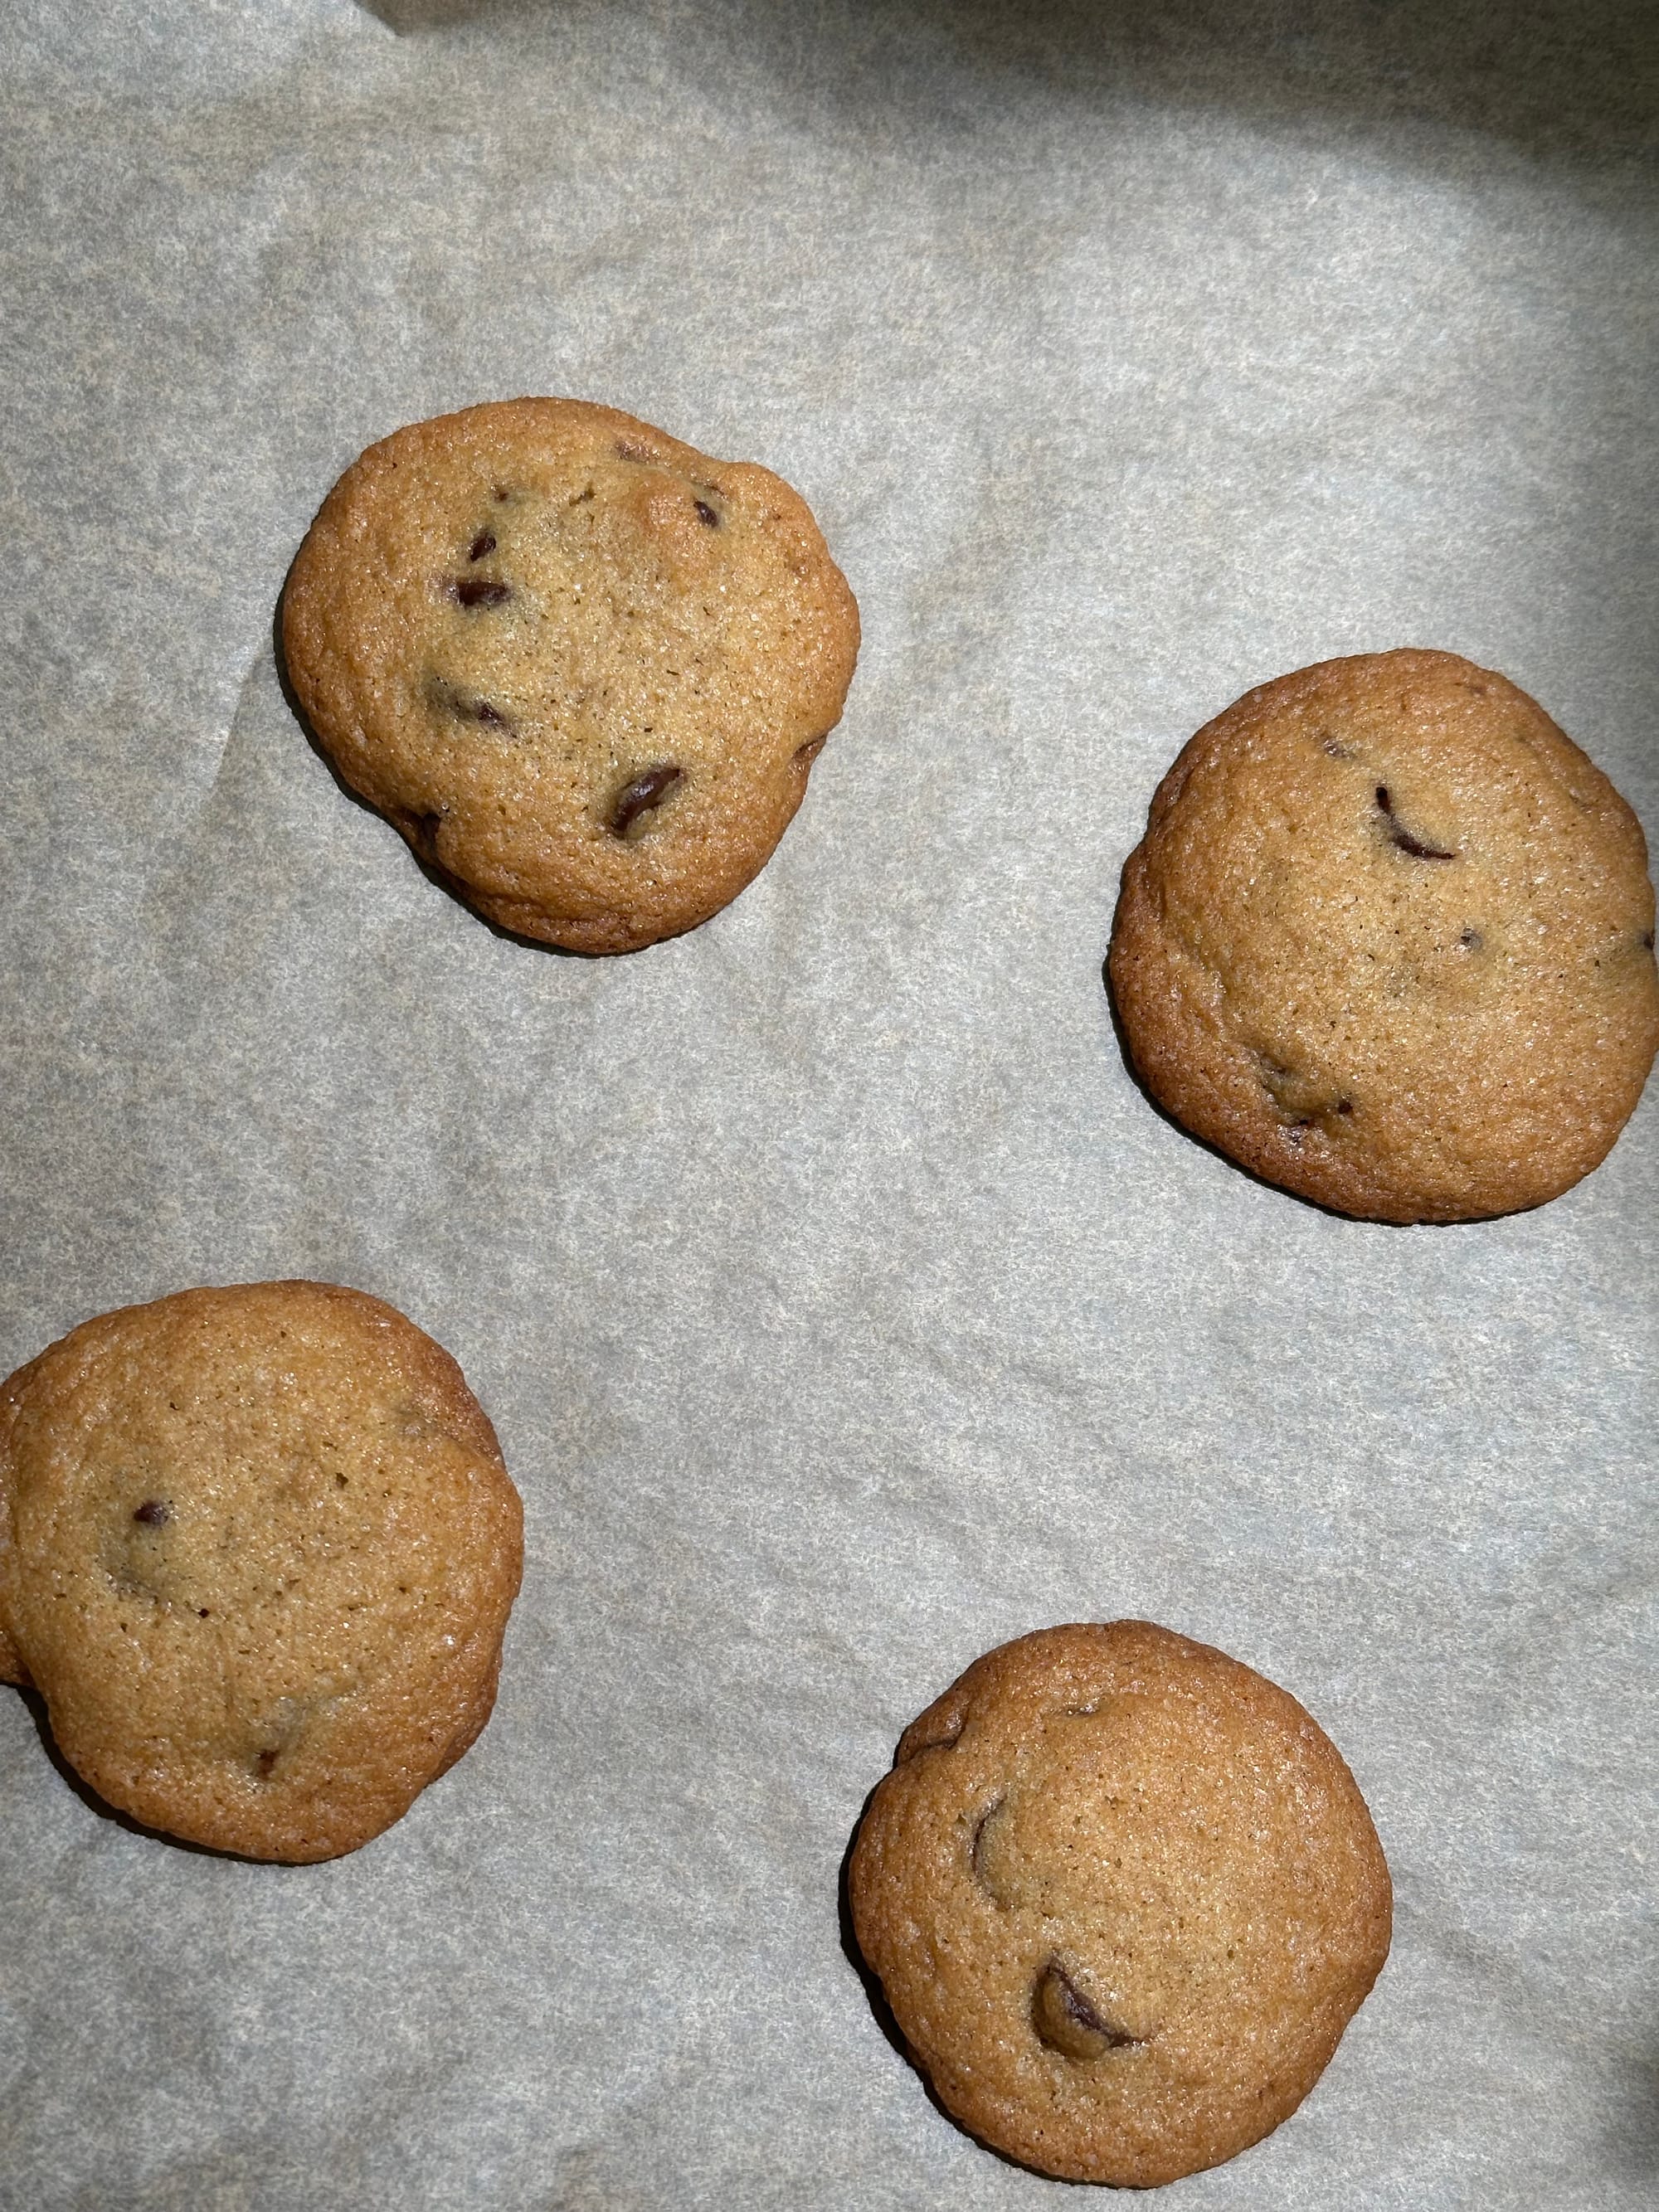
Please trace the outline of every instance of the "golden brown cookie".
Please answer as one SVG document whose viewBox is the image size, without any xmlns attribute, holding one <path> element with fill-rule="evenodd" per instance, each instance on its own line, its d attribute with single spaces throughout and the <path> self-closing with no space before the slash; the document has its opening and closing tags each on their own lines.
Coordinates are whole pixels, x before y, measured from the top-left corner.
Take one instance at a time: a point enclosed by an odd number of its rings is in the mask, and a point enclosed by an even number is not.
<svg viewBox="0 0 1659 2212">
<path fill-rule="evenodd" d="M 474 1741 L 494 1704 L 504 1627 L 521 1576 L 521 1509 L 490 1425 L 451 1357 L 392 1307 L 352 1290 L 297 1280 L 188 1291 L 86 1322 L 0 1385 L 0 1676 L 39 1688 L 64 1757 L 100 1796 L 143 1822 L 196 1842 L 255 1858 L 309 1862 L 354 1850 L 387 1826 Z"/>
<path fill-rule="evenodd" d="M 1612 785 L 1531 699 L 1503 678 L 1446 653 L 1404 650 L 1322 663 L 1254 690 L 1191 738 L 1155 793 L 1146 836 L 1126 866 L 1109 955 L 1110 985 L 1134 1067 L 1155 1099 L 1189 1129 L 1267 1180 L 1347 1214 L 1395 1222 L 1462 1220 L 1518 1211 L 1559 1194 L 1601 1162 L 1636 1105 L 1659 1043 L 1654 899 L 1640 824 Z"/>
<path fill-rule="evenodd" d="M 1317 2079 L 1388 1955 L 1392 1912 L 1389 1872 L 1365 1805 L 1340 1753 L 1293 1698 L 1220 1652 L 1141 1621 L 1060 1627 L 1020 1638 L 980 1659 L 907 1729 L 860 1824 L 848 1875 L 856 1940 L 917 2060 L 945 2107 L 975 2136 L 1042 2172 L 1075 2180 L 1152 2186 L 1224 2161 L 1267 2135 L 1294 2110 Z"/>
<path fill-rule="evenodd" d="M 295 561 L 283 595 L 283 639 L 289 679 L 313 727 L 346 781 L 394 823 L 419 856 L 481 913 L 505 929 L 587 953 L 629 951 L 692 927 L 727 903 L 764 866 L 802 799 L 811 762 L 841 714 L 860 643 L 857 606 L 804 501 L 764 467 L 714 460 L 623 412 L 574 400 L 527 398 L 482 405 L 403 428 L 364 453 L 331 491 Z"/>
</svg>

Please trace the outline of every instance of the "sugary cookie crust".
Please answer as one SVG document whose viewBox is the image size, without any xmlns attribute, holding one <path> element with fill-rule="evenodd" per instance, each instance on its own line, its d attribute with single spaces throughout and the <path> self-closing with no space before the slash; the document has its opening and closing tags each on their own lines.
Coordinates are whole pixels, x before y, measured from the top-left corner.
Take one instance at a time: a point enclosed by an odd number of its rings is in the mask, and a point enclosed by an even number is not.
<svg viewBox="0 0 1659 2212">
<path fill-rule="evenodd" d="M 522 1555 L 521 1510 L 490 1425 L 449 1355 L 388 1305 L 335 1285 L 289 1282 L 191 1291 L 103 1316 L 73 1330 L 0 1388 L 0 1663 L 43 1693 L 62 1754 L 98 1793 L 141 1821 L 197 1842 L 258 1858 L 314 1861 L 354 1849 L 388 1826 L 471 1744 L 489 1714 Z"/>
<path fill-rule="evenodd" d="M 1558 1195 L 1600 1164 L 1637 1103 L 1659 1042 L 1653 898 L 1640 824 L 1612 785 L 1534 702 L 1503 678 L 1447 653 L 1402 650 L 1322 663 L 1252 690 L 1188 742 L 1156 793 L 1146 836 L 1126 866 L 1109 955 L 1110 985 L 1134 1066 L 1156 1100 L 1191 1130 L 1267 1180 L 1351 1215 L 1396 1222 L 1459 1220 L 1513 1212 Z"/>
<path fill-rule="evenodd" d="M 860 1826 L 848 1873 L 856 1937 L 917 2060 L 945 2108 L 975 2135 L 1013 2158 L 1060 2178 L 1148 2187 L 1223 2161 L 1265 2136 L 1292 2112 L 1317 2079 L 1387 1956 L 1392 1918 L 1389 1872 L 1364 1800 L 1336 1749 L 1292 1698 L 1225 1655 L 1146 1623 L 1129 1621 L 1042 1631 L 989 1652 L 908 1728 Z"/>
<path fill-rule="evenodd" d="M 313 729 L 346 781 L 397 826 L 419 856 L 488 919 L 514 933 L 591 953 L 631 950 L 693 927 L 728 902 L 763 866 L 802 799 L 812 760 L 840 716 L 859 647 L 857 607 L 804 501 L 775 474 L 755 465 L 717 461 L 624 413 L 579 401 L 531 398 L 484 404 L 403 428 L 367 451 L 331 491 L 296 559 L 283 595 L 283 636 L 289 677 Z"/>
</svg>

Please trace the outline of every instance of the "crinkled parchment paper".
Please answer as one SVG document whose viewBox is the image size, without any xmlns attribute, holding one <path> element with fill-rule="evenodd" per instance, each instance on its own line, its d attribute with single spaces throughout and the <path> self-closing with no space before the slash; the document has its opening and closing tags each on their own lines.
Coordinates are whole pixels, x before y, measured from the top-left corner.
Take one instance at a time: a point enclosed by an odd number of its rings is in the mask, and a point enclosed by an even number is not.
<svg viewBox="0 0 1659 2212">
<path fill-rule="evenodd" d="M 495 1721 L 465 1761 L 357 1856 L 299 1870 L 238 1864 L 139 1834 L 90 1805 L 47 1755 L 29 1702 L 0 1692 L 0 2201 L 9 2212 L 641 2212 L 656 2207 L 997 2209 L 1063 2201 L 954 2130 L 884 2035 L 842 1943 L 837 1875 L 854 1821 L 903 1724 L 982 1649 L 1036 1625 L 1139 1613 L 1220 1644 L 1301 1697 L 1342 1747 L 1373 1807 L 1399 1892 L 1395 1955 L 1313 2098 L 1276 2137 L 1170 2201 L 1280 2212 L 1650 2205 L 1655 2194 L 1651 1506 L 1659 1095 L 1591 1180 L 1541 1212 L 1480 1226 L 1400 1231 L 1340 1221 L 1249 1180 L 1158 1117 L 1125 1073 L 1099 980 L 1119 872 L 1158 777 L 1190 732 L 1251 684 L 1321 657 L 1409 642 L 1462 651 L 1532 690 L 1659 829 L 1655 586 L 1653 15 L 1638 3 L 1012 4 L 946 0 L 13 0 L 0 24 L 5 1146 L 0 1372 L 91 1312 L 198 1282 L 310 1273 L 388 1297 L 455 1352 L 497 1425 L 527 1508 L 529 1559 Z M 366 443 L 411 418 L 524 391 L 599 398 L 800 487 L 861 599 L 866 645 L 847 714 L 775 862 L 732 908 L 688 938 L 620 961 L 568 959 L 494 935 L 422 875 L 392 831 L 344 794 L 295 723 L 272 659 L 284 571 L 329 483 Z"/>
</svg>

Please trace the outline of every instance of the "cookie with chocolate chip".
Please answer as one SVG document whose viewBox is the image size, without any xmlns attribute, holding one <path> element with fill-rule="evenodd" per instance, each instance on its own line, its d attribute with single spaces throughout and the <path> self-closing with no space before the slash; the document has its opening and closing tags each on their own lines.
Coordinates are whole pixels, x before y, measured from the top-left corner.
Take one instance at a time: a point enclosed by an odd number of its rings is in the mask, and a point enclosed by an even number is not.
<svg viewBox="0 0 1659 2212">
<path fill-rule="evenodd" d="M 102 1797 L 149 1826 L 259 1860 L 319 1861 L 356 1848 L 392 1823 L 474 1741 L 494 1704 L 505 1624 L 521 1574 L 521 1509 L 489 1423 L 451 1357 L 395 1310 L 370 1297 L 326 1284 L 283 1282 L 186 1291 L 84 1322 L 0 1385 L 0 1676 L 40 1690 L 63 1757 Z"/>
<path fill-rule="evenodd" d="M 1654 896 L 1640 824 L 1611 783 L 1531 699 L 1503 678 L 1445 652 L 1401 650 L 1316 665 L 1252 690 L 1189 740 L 1153 797 L 1147 832 L 1126 866 L 1109 953 L 1109 982 L 1133 1065 L 1154 1098 L 1188 1128 L 1267 1180 L 1345 1213 L 1397 1223 L 1478 1218 L 1533 1206 L 1565 1191 L 1602 1161 L 1636 1105 L 1659 1044 Z"/>
<path fill-rule="evenodd" d="M 975 2136 L 1011 2157 L 1056 2178 L 1134 2186 L 1155 2185 L 1224 2161 L 1276 2128 L 1309 2094 L 1389 1949 L 1392 1905 L 1388 1866 L 1358 1788 L 1334 1747 L 1292 1697 L 1222 1653 L 1142 1621 L 1060 1627 L 1020 1638 L 980 1659 L 908 1729 L 862 1819 L 848 1866 L 848 1895 L 857 1941 L 916 2060 L 946 2110 Z"/>
<path fill-rule="evenodd" d="M 627 951 L 693 927 L 730 902 L 763 866 L 803 799 L 811 763 L 842 712 L 859 647 L 857 606 L 804 501 L 764 467 L 715 460 L 625 413 L 570 399 L 527 398 L 482 405 L 403 428 L 363 453 L 331 490 L 296 558 L 283 595 L 282 636 L 289 680 L 312 726 L 345 781 L 398 829 L 421 859 L 490 921 L 517 933 L 587 953 Z"/>
</svg>

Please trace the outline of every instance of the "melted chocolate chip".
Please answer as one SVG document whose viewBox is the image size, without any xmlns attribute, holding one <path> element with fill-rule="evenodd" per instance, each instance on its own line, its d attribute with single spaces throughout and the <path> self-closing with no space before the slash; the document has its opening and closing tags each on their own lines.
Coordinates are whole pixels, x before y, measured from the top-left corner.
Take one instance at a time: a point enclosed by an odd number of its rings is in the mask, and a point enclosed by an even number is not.
<svg viewBox="0 0 1659 2212">
<path fill-rule="evenodd" d="M 1388 786 L 1380 785 L 1376 787 L 1376 804 L 1388 819 L 1389 837 L 1395 847 L 1414 858 L 1438 861 L 1449 861 L 1457 859 L 1455 852 L 1431 847 L 1415 838 L 1399 823 L 1395 815 Z"/>
<path fill-rule="evenodd" d="M 1037 1980 L 1033 1992 L 1032 2021 L 1036 2034 L 1044 2044 L 1067 2057 L 1081 2060 L 1093 2059 L 1109 2051 L 1133 2045 L 1140 2040 L 1105 2020 L 1079 1989 L 1057 1960 L 1051 1960 Z"/>
<path fill-rule="evenodd" d="M 469 577 L 453 580 L 450 586 L 453 595 L 461 606 L 470 610 L 480 607 L 498 605 L 511 598 L 511 587 L 498 580 Z"/>
<path fill-rule="evenodd" d="M 161 1499 L 149 1499 L 141 1504 L 132 1515 L 134 1522 L 148 1527 L 161 1527 L 172 1520 L 171 1507 Z"/>
<path fill-rule="evenodd" d="M 624 839 L 639 817 L 659 807 L 672 787 L 680 781 L 683 772 L 678 765 L 671 763 L 657 765 L 634 777 L 616 796 L 608 823 L 613 835 Z"/>
<path fill-rule="evenodd" d="M 257 1770 L 260 1778 L 268 1778 L 273 1771 L 279 1754 L 275 1748 L 265 1748 L 258 1753 L 256 1762 Z"/>
<path fill-rule="evenodd" d="M 1651 928 L 1643 933 L 1640 941 L 1644 950 L 1651 951 L 1655 950 L 1655 932 Z"/>
<path fill-rule="evenodd" d="M 720 528 L 720 518 L 714 509 L 701 498 L 694 501 L 695 510 L 699 519 L 706 526 L 714 529 Z"/>
<path fill-rule="evenodd" d="M 476 537 L 469 548 L 467 558 L 471 562 L 477 562 L 496 549 L 497 541 L 494 534 L 488 531 L 483 531 Z"/>
</svg>

